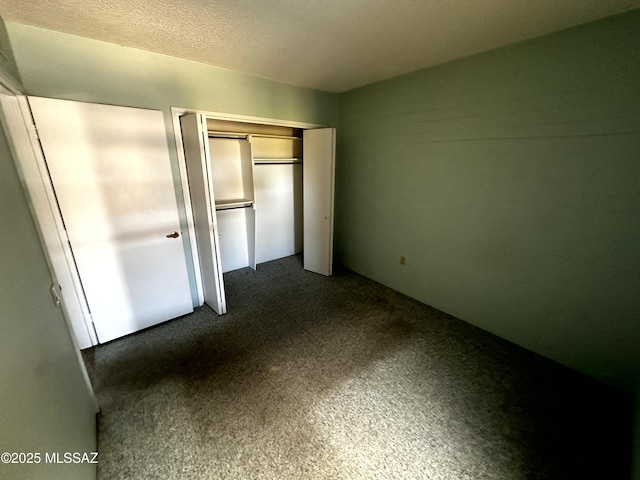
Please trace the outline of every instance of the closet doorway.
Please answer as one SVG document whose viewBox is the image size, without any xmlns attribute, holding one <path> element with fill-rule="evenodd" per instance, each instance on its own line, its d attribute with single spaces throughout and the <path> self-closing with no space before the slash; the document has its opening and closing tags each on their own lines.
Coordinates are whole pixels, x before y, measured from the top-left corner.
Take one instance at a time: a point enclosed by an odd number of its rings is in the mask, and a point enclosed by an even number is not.
<svg viewBox="0 0 640 480">
<path fill-rule="evenodd" d="M 331 276 L 333 256 L 333 204 L 335 161 L 335 129 L 315 125 L 258 118 L 223 115 L 173 109 L 174 123 L 182 173 L 186 215 L 192 244 L 197 287 L 201 304 L 206 303 L 220 315 L 227 312 L 223 273 L 245 267 L 256 269 L 261 263 L 299 253 L 303 254 L 305 270 Z"/>
</svg>

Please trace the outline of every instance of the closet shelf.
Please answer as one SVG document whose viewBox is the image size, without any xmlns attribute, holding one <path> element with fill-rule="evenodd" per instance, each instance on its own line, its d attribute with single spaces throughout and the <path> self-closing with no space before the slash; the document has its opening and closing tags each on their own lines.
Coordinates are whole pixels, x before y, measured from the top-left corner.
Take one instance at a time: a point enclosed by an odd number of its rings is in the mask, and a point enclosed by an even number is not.
<svg viewBox="0 0 640 480">
<path fill-rule="evenodd" d="M 302 164 L 302 158 L 254 158 L 253 160 L 255 165 L 264 164 Z"/>
<path fill-rule="evenodd" d="M 248 136 L 263 138 L 281 139 L 296 140 L 302 140 L 301 136 L 274 135 L 272 134 L 256 134 L 252 133 L 232 132 L 222 131 L 208 130 L 208 137 L 236 138 L 240 138 L 244 139 L 250 137 Z"/>
<path fill-rule="evenodd" d="M 245 199 L 237 199 L 233 200 L 216 200 L 215 204 L 216 210 L 222 210 L 240 208 L 244 208 L 253 206 L 253 200 Z"/>
</svg>

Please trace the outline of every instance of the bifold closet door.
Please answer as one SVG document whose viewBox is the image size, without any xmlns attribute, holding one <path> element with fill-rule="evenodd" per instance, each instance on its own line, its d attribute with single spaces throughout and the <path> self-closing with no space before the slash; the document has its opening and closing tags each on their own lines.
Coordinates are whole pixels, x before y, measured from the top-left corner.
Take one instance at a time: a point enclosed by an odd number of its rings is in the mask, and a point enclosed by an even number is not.
<svg viewBox="0 0 640 480">
<path fill-rule="evenodd" d="M 303 134 L 303 201 L 304 231 L 304 269 L 328 276 L 332 274 L 333 254 L 334 183 L 335 171 L 335 129 L 331 128 L 305 130 Z"/>
<path fill-rule="evenodd" d="M 215 205 L 208 136 L 205 117 L 196 113 L 184 115 L 180 118 L 182 137 L 187 170 L 199 262 L 205 301 L 215 312 L 221 315 L 226 313 L 226 299 L 223 280 L 220 247 L 220 243 Z"/>
<path fill-rule="evenodd" d="M 42 98 L 30 97 L 29 102 L 79 275 L 99 340 L 102 343 L 193 311 L 169 155 L 162 112 L 139 109 Z"/>
</svg>

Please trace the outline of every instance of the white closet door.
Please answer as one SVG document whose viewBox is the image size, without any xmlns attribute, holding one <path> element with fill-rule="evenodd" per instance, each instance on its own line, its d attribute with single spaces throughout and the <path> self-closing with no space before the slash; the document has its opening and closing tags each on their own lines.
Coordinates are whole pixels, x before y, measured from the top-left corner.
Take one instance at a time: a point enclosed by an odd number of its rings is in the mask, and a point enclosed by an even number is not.
<svg viewBox="0 0 640 480">
<path fill-rule="evenodd" d="M 208 137 L 205 118 L 199 114 L 188 114 L 180 118 L 185 157 L 187 168 L 190 194 L 193 212 L 199 261 L 202 279 L 205 302 L 217 313 L 221 315 L 226 313 L 226 302 L 223 278 L 218 227 L 215 206 Z"/>
<path fill-rule="evenodd" d="M 162 112 L 130 108 L 30 97 L 29 101 L 71 247 L 99 340 L 104 342 L 193 311 L 178 214 L 163 117 Z"/>
<path fill-rule="evenodd" d="M 332 274 L 333 254 L 334 183 L 335 171 L 335 129 L 331 128 L 304 130 L 303 147 L 303 204 L 304 226 L 304 269 L 328 276 Z"/>
</svg>

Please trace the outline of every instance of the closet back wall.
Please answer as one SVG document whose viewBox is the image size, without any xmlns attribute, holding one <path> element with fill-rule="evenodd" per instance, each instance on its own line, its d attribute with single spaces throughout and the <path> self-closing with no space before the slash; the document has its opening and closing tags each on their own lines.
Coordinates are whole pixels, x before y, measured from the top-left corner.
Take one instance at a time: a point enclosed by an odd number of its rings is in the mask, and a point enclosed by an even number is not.
<svg viewBox="0 0 640 480">
<path fill-rule="evenodd" d="M 632 390 L 640 373 L 640 158 L 640 58 L 640 10 L 632 12 L 358 89 L 342 95 L 336 179 L 336 252 L 349 268 L 555 360 L 612 383 Z"/>
<path fill-rule="evenodd" d="M 288 85 L 185 60 L 20 24 L 7 23 L 7 29 L 26 92 L 31 95 L 161 110 L 164 112 L 178 203 L 180 207 L 181 221 L 185 226 L 185 216 L 175 148 L 175 141 L 170 112 L 170 107 L 181 107 L 200 110 L 263 117 L 336 126 L 338 118 L 337 95 Z M 192 288 L 195 282 L 191 270 Z"/>
</svg>

